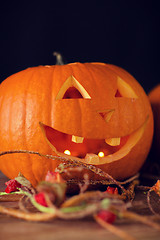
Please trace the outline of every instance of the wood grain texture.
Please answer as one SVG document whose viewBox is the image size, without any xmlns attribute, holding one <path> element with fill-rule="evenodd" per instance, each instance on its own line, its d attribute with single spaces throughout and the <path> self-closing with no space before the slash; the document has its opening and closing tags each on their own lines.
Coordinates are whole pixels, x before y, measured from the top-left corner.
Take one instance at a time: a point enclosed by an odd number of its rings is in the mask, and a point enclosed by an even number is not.
<svg viewBox="0 0 160 240">
<path fill-rule="evenodd" d="M 57 219 L 49 222 L 41 223 L 36 223 L 28 222 L 4 215 L 0 213 L 0 240 L 25 240 L 29 239 L 40 240 L 49 240 L 53 239 L 58 240 L 75 240 L 73 239 L 80 240 L 107 240 L 105 239 L 114 240 L 118 240 L 119 238 L 101 227 L 91 218 L 87 218 L 82 220 L 75 220 L 71 221 L 71 220 L 66 221 Z M 147 226 L 130 220 L 126 220 L 122 219 L 117 221 L 115 225 L 137 239 L 138 240 L 150 240 L 148 239 L 156 240 L 160 240 L 160 232 L 157 231 Z M 141 208 L 137 208 L 137 212 L 144 214 L 148 213 L 146 202 L 144 199 L 145 195 L 138 195 L 138 201 L 140 200 L 144 202 Z M 0 191 L 3 191 L 5 187 L 4 182 L 8 179 L 4 175 L 0 173 Z M 0 204 L 4 205 L 8 207 L 16 207 L 18 203 L 13 203 L 7 202 L 3 203 L 1 202 Z"/>
</svg>

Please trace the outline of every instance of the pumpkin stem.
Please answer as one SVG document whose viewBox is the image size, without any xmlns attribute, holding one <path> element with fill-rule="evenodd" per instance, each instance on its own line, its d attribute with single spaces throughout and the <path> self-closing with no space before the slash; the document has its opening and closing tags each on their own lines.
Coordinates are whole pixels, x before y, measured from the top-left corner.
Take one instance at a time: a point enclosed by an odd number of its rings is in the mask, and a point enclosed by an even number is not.
<svg viewBox="0 0 160 240">
<path fill-rule="evenodd" d="M 53 54 L 56 58 L 56 65 L 64 65 L 63 59 L 61 54 L 58 52 L 53 52 Z"/>
</svg>

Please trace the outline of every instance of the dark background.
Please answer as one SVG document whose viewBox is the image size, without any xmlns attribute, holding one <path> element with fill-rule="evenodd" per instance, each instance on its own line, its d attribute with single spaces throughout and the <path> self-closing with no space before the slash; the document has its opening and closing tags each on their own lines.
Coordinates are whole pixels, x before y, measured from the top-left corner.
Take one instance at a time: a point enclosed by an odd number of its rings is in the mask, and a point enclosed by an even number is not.
<svg viewBox="0 0 160 240">
<path fill-rule="evenodd" d="M 159 74 L 160 58 L 160 9 L 157 1 L 140 1 L 125 1 L 121 0 L 91 1 L 48 1 L 18 1 L 2 1 L 0 7 L 0 82 L 12 74 L 28 67 L 43 65 L 55 64 L 55 58 L 52 52 L 57 51 L 62 53 L 67 63 L 76 61 L 83 62 L 102 62 L 115 64 L 129 71 L 140 83 L 144 88 L 147 93 L 157 84 L 160 82 Z"/>
</svg>

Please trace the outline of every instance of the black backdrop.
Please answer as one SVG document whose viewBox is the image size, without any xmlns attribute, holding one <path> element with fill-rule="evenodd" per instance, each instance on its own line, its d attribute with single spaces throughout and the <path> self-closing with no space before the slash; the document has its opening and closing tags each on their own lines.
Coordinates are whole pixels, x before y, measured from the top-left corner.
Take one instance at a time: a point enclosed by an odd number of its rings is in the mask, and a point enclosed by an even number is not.
<svg viewBox="0 0 160 240">
<path fill-rule="evenodd" d="M 96 61 L 115 64 L 129 71 L 140 83 L 144 88 L 147 93 L 157 84 L 160 82 L 159 74 L 160 62 L 160 39 L 159 35 L 160 31 L 160 9 L 156 0 L 150 1 L 111 0 L 87 1 L 51 1 L 45 0 L 19 1 L 2 1 L 0 7 L 0 82 L 10 75 L 16 72 L 32 66 L 55 64 L 55 58 L 52 52 L 57 51 L 62 53 L 65 58 L 66 62 L 76 62 L 74 61 L 85 62 Z"/>
</svg>

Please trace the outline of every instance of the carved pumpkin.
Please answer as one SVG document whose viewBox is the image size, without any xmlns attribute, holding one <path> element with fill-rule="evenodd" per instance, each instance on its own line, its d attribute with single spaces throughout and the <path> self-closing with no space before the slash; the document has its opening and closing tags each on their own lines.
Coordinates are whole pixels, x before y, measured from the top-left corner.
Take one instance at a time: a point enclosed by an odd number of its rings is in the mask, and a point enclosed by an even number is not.
<svg viewBox="0 0 160 240">
<path fill-rule="evenodd" d="M 139 171 L 145 160 L 149 151 L 152 139 L 153 131 L 153 123 L 151 107 L 148 98 L 140 84 L 128 73 L 124 70 L 118 67 L 112 65 L 100 63 L 75 63 L 61 66 L 41 66 L 26 69 L 7 78 L 0 86 L 0 151 L 13 150 L 18 149 L 38 151 L 45 154 L 57 154 L 61 156 L 66 156 L 65 149 L 71 152 L 70 158 L 74 158 L 86 163 L 96 165 L 117 179 L 124 179 L 133 175 Z M 59 162 L 36 156 L 24 154 L 12 154 L 0 158 L 0 168 L 2 172 L 10 178 L 14 178 L 20 172 L 34 184 L 43 179 L 48 170 L 54 170 Z M 98 179 L 98 175 L 90 174 L 91 179 Z M 41 126 L 45 134 L 50 144 L 48 144 L 42 132 Z"/>
<path fill-rule="evenodd" d="M 153 147 L 155 155 L 157 155 L 157 153 L 160 157 L 160 84 L 158 85 L 154 88 L 153 88 L 149 94 L 149 97 L 151 104 L 153 112 L 154 120 L 154 129 L 155 127 L 154 136 Z"/>
</svg>

